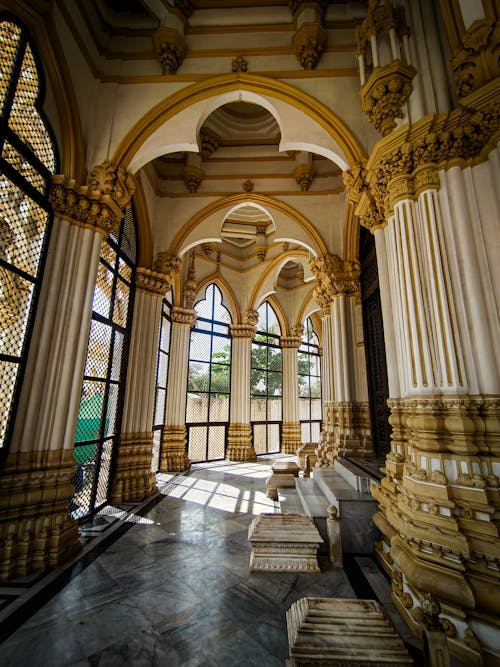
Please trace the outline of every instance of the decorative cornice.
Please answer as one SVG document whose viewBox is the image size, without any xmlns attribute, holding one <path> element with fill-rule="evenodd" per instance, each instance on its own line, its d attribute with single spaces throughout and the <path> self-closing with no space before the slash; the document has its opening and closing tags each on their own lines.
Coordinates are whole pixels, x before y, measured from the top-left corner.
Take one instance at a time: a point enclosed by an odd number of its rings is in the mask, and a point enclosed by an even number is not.
<svg viewBox="0 0 500 667">
<path fill-rule="evenodd" d="M 171 316 L 173 322 L 181 324 L 188 324 L 190 327 L 194 324 L 197 318 L 197 314 L 195 310 L 187 308 L 182 308 L 178 306 L 173 306 Z"/>
<path fill-rule="evenodd" d="M 167 275 L 159 273 L 143 267 L 138 267 L 136 271 L 136 276 L 135 280 L 136 288 L 141 291 L 162 296 L 164 296 L 171 282 L 171 281 Z"/>
<path fill-rule="evenodd" d="M 297 31 L 294 35 L 292 42 L 292 48 L 299 62 L 305 70 L 311 70 L 315 68 L 322 54 L 326 44 L 327 35 L 325 30 L 320 23 L 304 23 Z"/>
<path fill-rule="evenodd" d="M 403 118 L 403 107 L 412 92 L 412 81 L 416 73 L 415 67 L 403 63 L 399 60 L 394 60 L 391 64 L 383 67 L 375 67 L 365 84 L 360 88 L 361 107 L 368 121 L 373 123 L 377 130 L 384 136 L 390 133 L 396 126 L 396 118 Z"/>
<path fill-rule="evenodd" d="M 91 229 L 107 236 L 116 230 L 122 218 L 122 212 L 110 195 L 97 191 L 93 191 L 87 186 L 78 186 L 75 181 L 67 180 L 61 175 L 54 175 L 52 179 L 52 184 L 49 194 L 49 201 L 55 214 L 79 226 Z"/>
<path fill-rule="evenodd" d="M 186 54 L 187 48 L 185 38 L 177 30 L 164 26 L 157 29 L 153 35 L 153 41 L 155 52 L 162 66 L 163 74 L 175 74 L 182 63 Z"/>
<path fill-rule="evenodd" d="M 481 20 L 475 20 L 461 38 L 459 46 L 453 52 L 451 62 L 458 96 L 462 98 L 477 90 L 494 79 L 500 76 L 500 63 L 498 55 L 498 46 L 500 42 L 500 20 L 493 21 L 486 18 Z"/>
<path fill-rule="evenodd" d="M 121 167 L 116 167 L 110 160 L 105 160 L 100 164 L 95 166 L 91 172 L 88 181 L 89 187 L 92 192 L 101 192 L 102 194 L 109 195 L 120 209 L 124 209 L 129 205 L 131 198 L 135 191 L 136 187 L 133 175 L 127 172 Z"/>
</svg>

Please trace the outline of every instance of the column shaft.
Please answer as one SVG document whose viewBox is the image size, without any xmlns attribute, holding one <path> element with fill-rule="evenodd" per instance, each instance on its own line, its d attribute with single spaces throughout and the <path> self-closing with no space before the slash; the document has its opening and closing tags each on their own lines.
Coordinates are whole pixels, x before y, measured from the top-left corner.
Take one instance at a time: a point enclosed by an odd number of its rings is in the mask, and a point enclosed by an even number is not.
<svg viewBox="0 0 500 667">
<path fill-rule="evenodd" d="M 298 397 L 298 350 L 302 341 L 301 337 L 295 336 L 281 338 L 283 373 L 283 412 L 282 435 L 282 452 L 289 454 L 296 454 L 298 449 L 302 445 L 301 436 L 301 429 L 299 420 Z"/>
<path fill-rule="evenodd" d="M 231 387 L 230 420 L 228 431 L 226 456 L 229 460 L 238 461 L 251 461 L 256 459 L 256 454 L 252 442 L 252 432 L 250 420 L 250 383 L 251 349 L 252 340 L 255 333 L 255 327 L 243 324 L 244 325 L 231 325 L 232 343 L 231 368 Z"/>
</svg>

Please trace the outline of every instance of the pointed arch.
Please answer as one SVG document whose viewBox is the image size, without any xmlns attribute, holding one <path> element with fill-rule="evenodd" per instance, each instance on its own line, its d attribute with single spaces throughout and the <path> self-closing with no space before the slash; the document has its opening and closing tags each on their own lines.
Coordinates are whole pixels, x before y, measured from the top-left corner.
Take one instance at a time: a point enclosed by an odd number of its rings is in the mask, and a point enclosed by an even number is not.
<svg viewBox="0 0 500 667">
<path fill-rule="evenodd" d="M 222 304 L 229 312 L 232 319 L 232 323 L 239 323 L 240 317 L 238 302 L 233 290 L 224 277 L 219 273 L 208 276 L 198 284 L 195 300 L 195 305 L 199 300 L 199 295 L 204 294 L 206 290 L 211 284 L 215 284 L 221 292 L 222 296 Z"/>
</svg>

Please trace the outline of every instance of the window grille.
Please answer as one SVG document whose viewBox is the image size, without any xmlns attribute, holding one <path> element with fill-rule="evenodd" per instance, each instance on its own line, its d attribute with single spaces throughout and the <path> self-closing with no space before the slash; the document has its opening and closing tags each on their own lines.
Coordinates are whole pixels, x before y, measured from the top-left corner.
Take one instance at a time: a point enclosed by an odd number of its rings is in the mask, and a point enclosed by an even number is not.
<svg viewBox="0 0 500 667">
<path fill-rule="evenodd" d="M 264 302 L 258 309 L 259 317 L 258 328 L 251 349 L 251 384 L 250 388 L 251 406 L 251 420 L 253 432 L 253 444 L 257 455 L 280 452 L 281 438 L 282 408 L 282 354 L 280 344 L 281 329 L 276 314 L 268 302 Z"/>
<path fill-rule="evenodd" d="M 322 416 L 321 399 L 321 377 L 320 360 L 319 339 L 314 329 L 311 319 L 307 318 L 304 328 L 304 332 L 298 354 L 299 419 L 301 424 L 301 442 L 319 442 Z"/>
<path fill-rule="evenodd" d="M 188 441 L 188 456 L 191 461 L 219 460 L 225 457 L 226 432 L 229 419 L 229 409 L 231 366 L 231 339 L 229 329 L 231 318 L 229 312 L 222 303 L 222 293 L 214 283 L 207 287 L 204 298 L 195 305 L 198 317 L 191 333 L 190 344 L 186 412 L 186 422 Z"/>
<path fill-rule="evenodd" d="M 38 298 L 52 219 L 48 198 L 51 174 L 55 173 L 57 165 L 55 146 L 50 129 L 41 110 L 43 99 L 43 76 L 34 47 L 27 29 L 11 17 L 4 14 L 0 16 L 0 292 L 0 452 L 3 458 L 7 453 L 12 432 L 15 413 L 25 367 Z"/>
<path fill-rule="evenodd" d="M 74 450 L 77 469 L 72 481 L 76 487 L 71 506 L 73 518 L 87 518 L 99 510 L 108 500 L 112 478 L 112 467 L 121 424 L 134 290 L 136 259 L 136 232 L 133 212 L 130 207 L 122 220 L 117 233 L 109 236 L 102 244 L 92 307 L 92 315 Z"/>
<path fill-rule="evenodd" d="M 170 353 L 171 327 L 171 315 L 173 299 L 172 291 L 170 288 L 162 302 L 162 309 L 160 321 L 159 341 L 156 380 L 155 399 L 153 421 L 153 446 L 152 471 L 157 472 L 159 468 L 162 435 L 166 417 L 166 402 L 168 379 L 168 373 Z"/>
</svg>

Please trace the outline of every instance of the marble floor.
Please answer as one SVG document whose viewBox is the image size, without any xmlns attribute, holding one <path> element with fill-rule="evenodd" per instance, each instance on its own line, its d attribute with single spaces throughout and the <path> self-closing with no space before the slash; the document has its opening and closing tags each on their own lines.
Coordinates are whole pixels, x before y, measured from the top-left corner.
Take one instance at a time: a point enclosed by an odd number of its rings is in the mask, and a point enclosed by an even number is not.
<svg viewBox="0 0 500 667">
<path fill-rule="evenodd" d="M 321 561 L 321 574 L 249 573 L 248 526 L 255 514 L 277 511 L 277 504 L 265 497 L 265 483 L 273 460 L 261 459 L 255 463 L 238 464 L 226 462 L 195 466 L 183 475 L 159 475 L 160 495 L 133 508 L 109 508 L 83 529 L 84 548 L 81 555 L 67 566 L 42 577 L 27 578 L 0 587 L 0 630 L 4 640 L 0 647 L 1 666 L 46 667 L 120 666 L 199 667 L 283 667 L 288 651 L 285 613 L 293 602 L 305 596 L 374 598 L 384 604 L 416 662 L 422 664 L 420 648 L 392 606 L 388 581 L 371 557 L 347 557 L 343 571 L 330 569 Z"/>
</svg>

